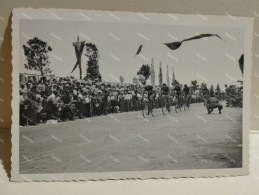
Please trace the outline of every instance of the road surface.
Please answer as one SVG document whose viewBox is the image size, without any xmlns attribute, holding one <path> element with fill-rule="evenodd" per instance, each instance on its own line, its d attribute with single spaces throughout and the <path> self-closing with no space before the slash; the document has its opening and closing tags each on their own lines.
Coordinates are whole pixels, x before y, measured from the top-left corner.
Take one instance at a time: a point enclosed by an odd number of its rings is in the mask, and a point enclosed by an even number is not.
<svg viewBox="0 0 259 195">
<path fill-rule="evenodd" d="M 221 115 L 215 110 L 212 114 L 208 115 L 206 109 L 200 102 L 196 104 L 192 104 L 190 110 L 176 113 L 173 111 L 171 115 L 163 115 L 161 109 L 154 110 L 154 117 L 143 118 L 141 112 L 136 112 L 120 113 L 54 124 L 44 124 L 32 127 L 20 127 L 20 173 L 26 174 L 33 173 L 65 173 L 88 172 L 103 172 L 122 171 L 155 170 L 198 169 L 242 167 L 242 109 L 238 108 L 223 108 Z"/>
</svg>

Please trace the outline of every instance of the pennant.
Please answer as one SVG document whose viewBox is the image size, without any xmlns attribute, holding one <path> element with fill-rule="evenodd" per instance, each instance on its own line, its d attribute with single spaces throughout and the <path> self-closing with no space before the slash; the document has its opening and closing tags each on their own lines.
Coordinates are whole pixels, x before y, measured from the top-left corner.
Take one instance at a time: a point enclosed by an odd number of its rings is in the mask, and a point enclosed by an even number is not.
<svg viewBox="0 0 259 195">
<path fill-rule="evenodd" d="M 183 42 L 199 39 L 206 37 L 209 37 L 214 36 L 222 40 L 224 40 L 217 34 L 199 34 L 201 35 L 197 35 L 193 37 L 185 39 L 181 41 L 172 42 L 166 43 L 162 43 L 172 50 L 176 50 L 177 49 L 181 46 Z M 141 52 L 143 45 L 140 45 L 135 56 L 135 57 Z"/>
<path fill-rule="evenodd" d="M 138 49 L 136 55 L 135 53 L 135 57 L 141 52 L 143 45 L 140 45 Z"/>
<path fill-rule="evenodd" d="M 219 35 L 215 34 L 201 34 L 187 39 L 185 39 L 181 41 L 166 43 L 163 44 L 165 45 L 171 49 L 171 50 L 175 50 L 179 48 L 183 42 L 194 40 L 199 39 L 206 37 L 216 36 L 217 37 L 222 40 L 223 40 Z"/>
<path fill-rule="evenodd" d="M 75 51 L 77 59 L 77 61 L 72 71 L 71 72 L 72 74 L 77 67 L 78 65 L 81 73 L 81 57 L 83 52 L 84 46 L 85 45 L 84 42 L 82 43 L 76 44 L 74 44 Z M 80 46 L 78 45 L 80 44 Z"/>
</svg>

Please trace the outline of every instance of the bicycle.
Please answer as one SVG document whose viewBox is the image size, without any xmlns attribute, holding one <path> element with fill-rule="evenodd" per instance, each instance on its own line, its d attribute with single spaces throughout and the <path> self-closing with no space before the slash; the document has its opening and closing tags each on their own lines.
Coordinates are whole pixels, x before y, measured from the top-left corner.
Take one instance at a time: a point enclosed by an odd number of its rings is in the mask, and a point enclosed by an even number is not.
<svg viewBox="0 0 259 195">
<path fill-rule="evenodd" d="M 154 117 L 153 112 L 153 101 L 150 97 L 149 99 L 144 98 L 141 100 L 141 104 L 142 114 L 145 119 L 147 115 L 151 114 L 152 117 Z"/>
<path fill-rule="evenodd" d="M 162 95 L 162 111 L 164 116 L 166 114 L 166 110 L 169 114 L 171 113 L 171 109 L 169 100 L 169 96 L 167 95 Z"/>
<path fill-rule="evenodd" d="M 185 109 L 186 111 L 186 107 L 189 111 L 190 105 L 190 96 L 191 95 L 188 94 L 184 95 L 183 102 L 184 111 Z"/>
<path fill-rule="evenodd" d="M 182 111 L 181 106 L 182 108 L 183 104 L 183 103 L 181 99 L 180 95 L 179 95 L 175 97 L 175 111 L 176 113 L 178 108 L 182 113 Z"/>
</svg>

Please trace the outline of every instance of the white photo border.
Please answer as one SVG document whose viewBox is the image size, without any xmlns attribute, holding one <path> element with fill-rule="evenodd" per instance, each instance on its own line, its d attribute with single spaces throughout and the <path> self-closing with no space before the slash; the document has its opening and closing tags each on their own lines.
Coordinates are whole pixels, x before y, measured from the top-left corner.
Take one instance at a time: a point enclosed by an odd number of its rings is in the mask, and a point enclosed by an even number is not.
<svg viewBox="0 0 259 195">
<path fill-rule="evenodd" d="M 12 164 L 11 177 L 11 181 L 69 181 L 92 180 L 125 179 L 140 179 L 163 178 L 194 177 L 208 177 L 231 176 L 245 175 L 249 174 L 249 135 L 250 101 L 251 79 L 252 51 L 253 27 L 253 18 L 241 17 L 217 16 L 212 16 L 204 15 L 206 21 L 198 15 L 189 15 L 162 13 L 151 13 L 129 12 L 85 10 L 59 9 L 43 9 L 21 8 L 17 8 L 13 10 L 12 23 L 12 65 L 13 69 L 12 76 L 12 84 L 13 88 L 12 93 L 12 126 L 11 130 L 12 136 L 12 153 L 11 160 Z M 245 43 L 244 48 L 245 54 L 243 103 L 242 132 L 242 168 L 205 169 L 178 170 L 144 171 L 110 172 L 67 173 L 49 174 L 51 173 L 41 174 L 20 174 L 19 171 L 19 87 L 20 47 L 19 40 L 20 20 L 54 20 L 77 21 L 110 22 L 123 22 L 132 23 L 155 24 L 188 25 L 195 26 L 230 27 L 237 27 L 244 28 L 245 32 Z M 149 19 L 140 19 L 140 15 L 144 16 Z"/>
</svg>

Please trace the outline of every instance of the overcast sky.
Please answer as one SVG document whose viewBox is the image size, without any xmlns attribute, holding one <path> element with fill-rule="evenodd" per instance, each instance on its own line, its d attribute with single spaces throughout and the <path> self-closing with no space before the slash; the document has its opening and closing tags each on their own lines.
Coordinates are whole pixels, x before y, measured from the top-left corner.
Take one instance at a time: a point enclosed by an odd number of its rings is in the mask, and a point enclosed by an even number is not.
<svg viewBox="0 0 259 195">
<path fill-rule="evenodd" d="M 63 76 L 72 75 L 79 78 L 79 71 L 78 69 L 72 74 L 71 73 L 76 61 L 75 51 L 71 43 L 76 41 L 78 35 L 80 40 L 95 43 L 99 51 L 100 58 L 99 62 L 100 70 L 103 80 L 112 82 L 116 82 L 118 78 L 122 75 L 127 83 L 132 83 L 132 79 L 136 74 L 142 64 L 150 64 L 153 57 L 156 77 L 156 84 L 158 84 L 159 61 L 162 61 L 163 73 L 163 82 L 166 82 L 166 65 L 169 64 L 169 73 L 172 74 L 172 67 L 174 67 L 175 75 L 176 79 L 184 84 L 190 84 L 191 80 L 196 80 L 200 83 L 204 81 L 210 85 L 219 83 L 222 88 L 224 84 L 236 84 L 235 79 L 241 80 L 242 78 L 238 63 L 238 59 L 244 51 L 244 30 L 240 28 L 225 27 L 225 28 L 185 26 L 171 25 L 143 24 L 134 24 L 114 22 L 115 23 L 94 22 L 88 21 L 82 22 L 60 21 L 28 20 L 22 20 L 20 30 L 20 45 L 21 55 L 20 72 L 35 73 L 25 69 L 23 64 L 27 62 L 23 54 L 22 44 L 26 44 L 28 38 L 37 37 L 49 44 L 53 50 L 49 53 L 51 65 L 50 66 L 56 76 Z M 225 40 L 223 41 L 215 37 L 184 42 L 180 48 L 176 50 L 171 50 L 161 43 L 185 39 L 200 33 L 217 33 Z M 144 45 L 140 56 L 135 57 L 135 54 L 140 44 Z M 82 57 L 83 76 L 85 76 L 86 64 L 86 57 Z M 84 48 L 84 55 L 86 51 Z"/>
</svg>

